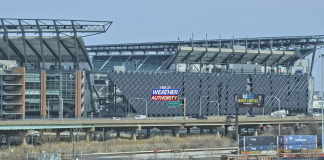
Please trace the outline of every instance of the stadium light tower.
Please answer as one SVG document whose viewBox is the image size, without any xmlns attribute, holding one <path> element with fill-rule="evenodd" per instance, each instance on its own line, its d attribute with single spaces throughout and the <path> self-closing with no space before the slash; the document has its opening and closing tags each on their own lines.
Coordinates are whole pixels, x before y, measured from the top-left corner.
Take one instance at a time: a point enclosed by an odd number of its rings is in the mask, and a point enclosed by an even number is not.
<svg viewBox="0 0 324 160">
<path fill-rule="evenodd" d="M 320 53 L 322 54 L 318 57 L 321 58 L 322 58 L 322 90 L 321 88 L 322 96 L 322 116 L 321 114 L 322 118 L 322 153 L 324 153 L 324 148 L 323 147 L 324 141 L 323 136 L 324 138 L 323 134 L 324 130 L 323 123 L 324 125 L 323 121 L 324 123 L 323 111 L 323 107 L 324 103 L 323 105 L 324 101 L 323 99 L 324 93 L 323 92 L 323 88 L 324 82 L 323 84 L 324 79 L 323 76 L 324 72 L 323 74 L 324 71 L 323 64 L 324 53 Z"/>
</svg>

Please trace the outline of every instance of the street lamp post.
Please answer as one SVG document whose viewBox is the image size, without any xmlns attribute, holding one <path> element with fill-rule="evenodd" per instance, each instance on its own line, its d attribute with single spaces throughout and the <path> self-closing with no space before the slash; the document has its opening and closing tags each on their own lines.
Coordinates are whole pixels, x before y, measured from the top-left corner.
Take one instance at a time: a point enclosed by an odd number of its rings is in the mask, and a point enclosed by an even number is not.
<svg viewBox="0 0 324 160">
<path fill-rule="evenodd" d="M 217 103 L 218 107 L 218 117 L 220 115 L 219 104 L 217 101 L 210 101 L 212 104 L 213 102 Z"/>
<path fill-rule="evenodd" d="M 148 117 L 147 111 L 147 107 L 148 103 L 146 99 L 142 98 L 130 98 L 129 102 L 133 99 L 141 100 L 139 99 L 145 100 L 146 104 L 146 117 Z M 130 107 L 130 102 L 129 104 L 129 109 Z"/>
<path fill-rule="evenodd" d="M 201 116 L 201 98 L 204 97 L 209 97 L 207 96 L 201 96 L 200 99 L 200 111 L 199 115 Z"/>
<path fill-rule="evenodd" d="M 324 83 L 323 84 L 324 79 L 323 76 L 324 72 L 323 74 L 324 70 L 323 65 L 324 53 L 320 53 L 322 54 L 318 57 L 321 58 L 322 58 L 322 92 L 321 90 L 322 94 L 322 144 L 324 144 L 324 138 L 323 140 L 324 134 L 323 136 L 324 130 L 324 126 L 323 128 L 324 124 L 323 126 L 324 122 L 324 119 L 323 114 L 324 112 L 323 111 L 324 109 L 323 104 L 324 106 L 323 102 L 324 104 L 323 95 L 324 97 L 323 89 L 324 91 L 323 87 Z M 324 147 L 322 147 L 322 153 L 324 153 Z"/>
<path fill-rule="evenodd" d="M 26 159 L 28 160 L 29 158 L 28 143 L 29 143 L 29 135 L 27 138 L 27 152 Z"/>
</svg>

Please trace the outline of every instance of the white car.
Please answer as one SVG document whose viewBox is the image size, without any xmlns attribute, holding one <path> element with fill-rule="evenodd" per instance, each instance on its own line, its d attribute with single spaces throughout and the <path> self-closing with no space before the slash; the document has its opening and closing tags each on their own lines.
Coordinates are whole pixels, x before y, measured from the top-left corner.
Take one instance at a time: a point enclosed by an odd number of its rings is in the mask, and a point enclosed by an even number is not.
<svg viewBox="0 0 324 160">
<path fill-rule="evenodd" d="M 135 119 L 147 119 L 146 115 L 138 115 L 133 118 Z"/>
<path fill-rule="evenodd" d="M 112 117 L 111 120 L 115 121 L 119 121 L 121 119 L 117 117 Z"/>
<path fill-rule="evenodd" d="M 321 116 L 321 114 L 317 112 L 312 113 L 313 116 Z"/>
<path fill-rule="evenodd" d="M 183 120 L 183 117 L 179 116 L 175 117 L 174 116 L 173 120 Z"/>
</svg>

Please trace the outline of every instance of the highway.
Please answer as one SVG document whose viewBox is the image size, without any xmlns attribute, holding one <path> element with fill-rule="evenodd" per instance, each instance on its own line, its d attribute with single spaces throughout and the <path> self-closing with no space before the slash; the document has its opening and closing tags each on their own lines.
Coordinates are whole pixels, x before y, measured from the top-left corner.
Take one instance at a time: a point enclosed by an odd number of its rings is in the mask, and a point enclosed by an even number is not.
<svg viewBox="0 0 324 160">
<path fill-rule="evenodd" d="M 79 128 L 115 128 L 140 127 L 144 128 L 157 127 L 192 127 L 196 126 L 197 127 L 201 126 L 220 127 L 226 125 L 235 125 L 235 118 L 229 120 L 224 116 L 212 116 L 205 120 L 200 120 L 190 119 L 186 118 L 185 120 L 174 120 L 173 117 L 159 117 L 155 118 L 151 117 L 145 120 L 135 120 L 132 118 L 122 118 L 118 121 L 114 121 L 109 118 L 89 118 L 67 119 L 44 119 L 16 120 L 0 121 L 0 130 L 10 130 L 49 129 L 56 129 Z M 259 116 L 253 117 L 239 116 L 239 125 L 251 125 L 286 124 L 309 123 L 321 123 L 321 117 L 290 116 L 283 118 L 272 118 L 268 116 Z"/>
</svg>

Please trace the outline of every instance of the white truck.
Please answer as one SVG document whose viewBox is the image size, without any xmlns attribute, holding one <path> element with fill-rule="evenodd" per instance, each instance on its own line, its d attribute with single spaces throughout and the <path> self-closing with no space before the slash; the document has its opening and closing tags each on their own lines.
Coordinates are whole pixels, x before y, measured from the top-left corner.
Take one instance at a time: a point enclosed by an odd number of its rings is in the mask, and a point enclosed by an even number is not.
<svg viewBox="0 0 324 160">
<path fill-rule="evenodd" d="M 284 110 L 277 110 L 279 111 L 272 112 L 270 115 L 270 117 L 285 117 L 288 113 L 288 111 Z"/>
</svg>

